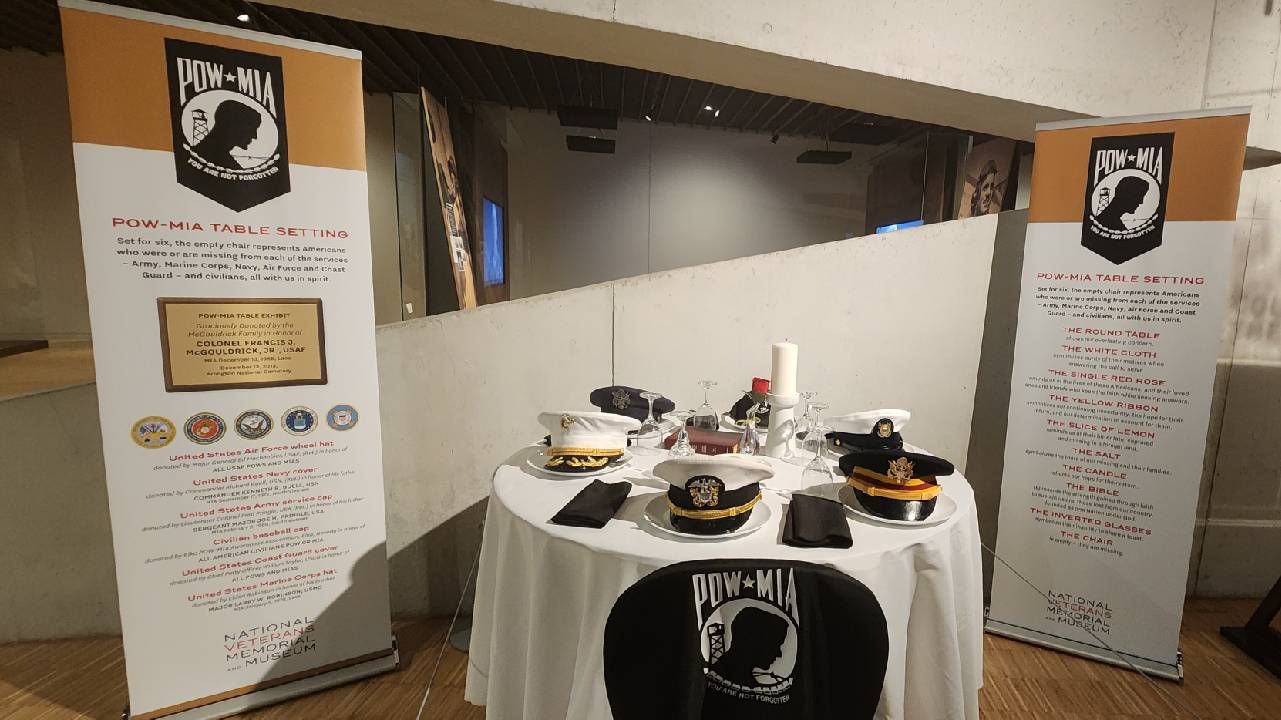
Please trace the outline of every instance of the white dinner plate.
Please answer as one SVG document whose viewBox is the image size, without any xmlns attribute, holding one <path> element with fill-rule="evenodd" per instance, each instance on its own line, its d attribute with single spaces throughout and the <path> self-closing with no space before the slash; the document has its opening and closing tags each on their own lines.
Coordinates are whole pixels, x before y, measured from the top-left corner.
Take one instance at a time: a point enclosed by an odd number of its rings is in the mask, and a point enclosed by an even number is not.
<svg viewBox="0 0 1281 720">
<path fill-rule="evenodd" d="M 882 524 L 898 526 L 921 527 L 936 525 L 948 519 L 958 509 L 955 501 L 942 493 L 938 496 L 934 511 L 926 518 L 922 520 L 898 520 L 883 518 L 873 514 L 864 509 L 853 489 L 847 484 L 842 484 L 837 493 L 837 497 L 850 513 Z"/>
<path fill-rule="evenodd" d="M 679 531 L 671 525 L 666 493 L 659 493 L 646 505 L 644 517 L 653 527 L 665 533 L 684 538 L 701 541 L 719 541 L 747 535 L 758 530 L 768 522 L 772 514 L 770 509 L 762 500 L 754 506 L 747 521 L 740 528 L 727 533 L 715 535 L 702 535 Z"/>
<path fill-rule="evenodd" d="M 631 465 L 632 454 L 626 450 L 618 461 L 611 463 L 600 469 L 587 472 L 567 472 L 548 469 L 543 466 L 547 459 L 545 450 L 530 456 L 525 463 L 531 468 L 545 474 L 561 478 L 581 478 L 594 477 L 615 472 Z"/>
</svg>

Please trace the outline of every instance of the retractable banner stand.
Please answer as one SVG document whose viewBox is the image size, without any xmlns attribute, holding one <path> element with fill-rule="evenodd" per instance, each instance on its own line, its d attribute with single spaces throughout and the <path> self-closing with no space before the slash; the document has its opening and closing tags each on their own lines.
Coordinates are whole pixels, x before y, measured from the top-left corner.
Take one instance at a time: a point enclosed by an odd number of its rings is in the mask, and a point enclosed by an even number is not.
<svg viewBox="0 0 1281 720">
<path fill-rule="evenodd" d="M 1000 561 L 996 565 L 987 630 L 1173 678 L 1181 677 L 1178 642 L 1219 339 L 1227 298 L 1234 227 L 1248 120 L 1248 108 L 1184 114 L 1057 123 L 1038 126 L 1016 341 L 996 554 L 1045 594 L 1039 594 Z"/>
<path fill-rule="evenodd" d="M 213 718 L 396 666 L 390 627 L 362 103 L 360 56 L 353 51 L 94 3 L 61 0 L 78 190 L 131 717 Z"/>
</svg>

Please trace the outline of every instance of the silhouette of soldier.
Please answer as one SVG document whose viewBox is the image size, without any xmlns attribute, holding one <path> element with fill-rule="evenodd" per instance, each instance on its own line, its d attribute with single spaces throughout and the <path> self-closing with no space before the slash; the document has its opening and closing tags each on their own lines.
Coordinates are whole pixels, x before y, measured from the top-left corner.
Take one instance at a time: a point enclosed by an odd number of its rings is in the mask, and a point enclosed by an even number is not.
<svg viewBox="0 0 1281 720">
<path fill-rule="evenodd" d="M 223 100 L 214 112 L 214 125 L 203 139 L 193 147 L 194 151 L 209 163 L 223 168 L 237 169 L 242 166 L 231 156 L 231 150 L 235 148 L 245 149 L 256 139 L 261 122 L 261 116 L 255 109 L 236 100 Z"/>
<path fill-rule="evenodd" d="M 777 684 L 781 679 L 768 673 L 768 668 L 782 655 L 782 646 L 787 636 L 788 623 L 784 618 L 755 607 L 746 607 L 737 614 L 731 624 L 732 645 L 711 666 L 711 670 L 729 682 L 746 687 L 766 687 Z"/>
<path fill-rule="evenodd" d="M 1131 175 L 1121 178 L 1117 184 L 1111 200 L 1104 209 L 1095 216 L 1096 222 L 1103 226 L 1116 231 L 1123 231 L 1129 229 L 1122 221 L 1122 216 L 1134 212 L 1143 202 L 1149 190 L 1149 183 L 1141 177 Z"/>
</svg>

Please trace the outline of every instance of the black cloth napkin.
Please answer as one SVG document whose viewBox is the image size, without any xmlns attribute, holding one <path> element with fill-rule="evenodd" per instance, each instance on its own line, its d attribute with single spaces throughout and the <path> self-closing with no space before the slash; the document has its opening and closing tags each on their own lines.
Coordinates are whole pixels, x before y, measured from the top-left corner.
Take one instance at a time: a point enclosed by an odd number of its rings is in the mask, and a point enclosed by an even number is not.
<svg viewBox="0 0 1281 720">
<path fill-rule="evenodd" d="M 784 544 L 800 547 L 821 547 L 850 548 L 853 544 L 842 503 L 812 495 L 793 494 L 787 512 L 783 535 Z"/>
<path fill-rule="evenodd" d="M 609 483 L 594 479 L 562 508 L 551 520 L 552 523 L 575 527 L 603 528 L 619 509 L 630 493 L 633 484 L 625 481 Z"/>
</svg>

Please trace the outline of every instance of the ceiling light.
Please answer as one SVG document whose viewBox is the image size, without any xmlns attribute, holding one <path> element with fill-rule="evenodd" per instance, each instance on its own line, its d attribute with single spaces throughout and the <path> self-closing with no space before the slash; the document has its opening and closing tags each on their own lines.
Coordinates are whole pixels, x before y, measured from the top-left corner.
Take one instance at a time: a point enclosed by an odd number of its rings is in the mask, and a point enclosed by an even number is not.
<svg viewBox="0 0 1281 720">
<path fill-rule="evenodd" d="M 246 23 L 250 21 L 250 16 L 246 13 L 242 13 L 237 15 L 236 19 L 242 23 Z"/>
<path fill-rule="evenodd" d="M 718 109 L 714 111 L 714 117 L 719 117 L 719 109 Z"/>
<path fill-rule="evenodd" d="M 645 120 L 651 122 L 653 121 L 651 115 L 647 114 L 643 116 Z"/>
<path fill-rule="evenodd" d="M 713 111 L 714 109 L 713 107 L 709 105 L 705 105 L 704 110 L 707 111 Z"/>
</svg>

